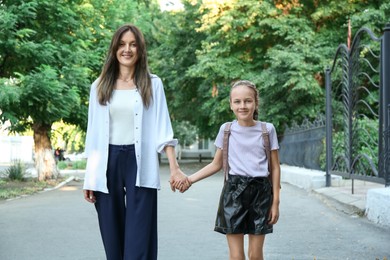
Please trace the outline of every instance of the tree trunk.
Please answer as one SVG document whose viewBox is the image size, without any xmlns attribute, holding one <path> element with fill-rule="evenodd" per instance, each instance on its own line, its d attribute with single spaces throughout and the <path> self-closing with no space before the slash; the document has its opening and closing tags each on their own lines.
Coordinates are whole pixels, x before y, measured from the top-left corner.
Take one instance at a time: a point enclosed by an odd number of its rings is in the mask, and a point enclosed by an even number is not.
<svg viewBox="0 0 390 260">
<path fill-rule="evenodd" d="M 53 152 L 52 151 L 51 143 L 49 135 L 51 129 L 51 125 L 42 124 L 38 123 L 34 123 L 32 128 L 34 132 L 35 157 L 35 167 L 37 171 L 39 181 L 44 181 L 49 179 L 58 178 L 58 172 Z"/>
</svg>

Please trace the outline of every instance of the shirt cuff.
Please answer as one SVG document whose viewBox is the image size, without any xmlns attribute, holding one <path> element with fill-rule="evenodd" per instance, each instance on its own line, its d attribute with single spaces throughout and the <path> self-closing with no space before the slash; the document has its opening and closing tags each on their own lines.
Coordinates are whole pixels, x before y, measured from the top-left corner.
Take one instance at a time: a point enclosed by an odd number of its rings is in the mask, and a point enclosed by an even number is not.
<svg viewBox="0 0 390 260">
<path fill-rule="evenodd" d="M 177 139 L 173 139 L 169 141 L 167 141 L 159 145 L 157 149 L 158 153 L 165 153 L 164 148 L 167 146 L 171 146 L 176 147 L 177 143 L 178 145 L 178 141 Z"/>
</svg>

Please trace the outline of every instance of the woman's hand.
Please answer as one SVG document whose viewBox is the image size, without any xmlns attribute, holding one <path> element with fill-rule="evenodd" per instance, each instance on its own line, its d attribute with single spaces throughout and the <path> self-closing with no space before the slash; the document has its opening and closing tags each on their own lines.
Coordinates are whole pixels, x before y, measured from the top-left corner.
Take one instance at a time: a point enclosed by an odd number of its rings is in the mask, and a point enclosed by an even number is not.
<svg viewBox="0 0 390 260">
<path fill-rule="evenodd" d="M 96 198 L 93 191 L 91 190 L 83 190 L 85 200 L 91 203 L 95 203 L 96 202 Z"/>
<path fill-rule="evenodd" d="M 181 192 L 185 192 L 191 185 L 191 183 L 189 181 L 187 176 L 182 172 L 180 168 L 177 168 L 173 170 L 171 168 L 171 174 L 169 182 L 170 182 L 171 190 L 175 192 L 177 190 L 179 190 Z"/>
</svg>

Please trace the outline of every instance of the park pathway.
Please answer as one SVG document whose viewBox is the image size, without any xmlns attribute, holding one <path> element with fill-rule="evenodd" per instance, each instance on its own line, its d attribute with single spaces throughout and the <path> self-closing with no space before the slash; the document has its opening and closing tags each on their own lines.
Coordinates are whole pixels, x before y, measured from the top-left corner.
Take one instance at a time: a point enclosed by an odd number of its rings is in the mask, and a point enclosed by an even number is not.
<svg viewBox="0 0 390 260">
<path fill-rule="evenodd" d="M 93 206 L 82 199 L 82 182 L 76 179 L 59 189 L 13 200 L 0 202 L 0 260 L 54 260 L 58 259 L 81 260 L 101 260 L 105 259 L 97 222 L 96 214 Z M 287 260 L 324 259 L 378 260 L 390 259 L 390 230 L 373 224 L 365 218 L 341 213 L 325 203 L 317 193 L 309 192 L 284 183 L 281 192 L 280 221 L 274 228 L 274 233 L 267 236 L 265 246 L 265 259 Z M 159 260 L 224 260 L 229 258 L 225 237 L 213 231 L 213 226 L 220 192 L 223 182 L 222 174 L 218 174 L 193 185 L 185 194 L 171 192 L 168 181 L 169 175 L 167 164 L 163 164 L 161 168 L 162 189 L 159 193 Z M 199 164 L 182 164 L 183 169 L 188 175 L 199 168 Z"/>
</svg>

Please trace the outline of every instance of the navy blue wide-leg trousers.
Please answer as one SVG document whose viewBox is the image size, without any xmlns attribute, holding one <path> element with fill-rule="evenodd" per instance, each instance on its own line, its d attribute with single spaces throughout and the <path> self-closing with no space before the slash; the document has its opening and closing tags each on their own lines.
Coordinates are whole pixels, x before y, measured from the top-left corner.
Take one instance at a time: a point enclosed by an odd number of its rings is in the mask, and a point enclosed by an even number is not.
<svg viewBox="0 0 390 260">
<path fill-rule="evenodd" d="M 96 201 L 95 206 L 97 211 L 100 229 L 106 254 L 107 260 L 153 260 L 157 259 L 157 190 L 151 188 L 135 187 L 137 168 L 134 145 L 110 145 L 107 172 L 107 183 L 109 194 L 96 192 Z"/>
</svg>

